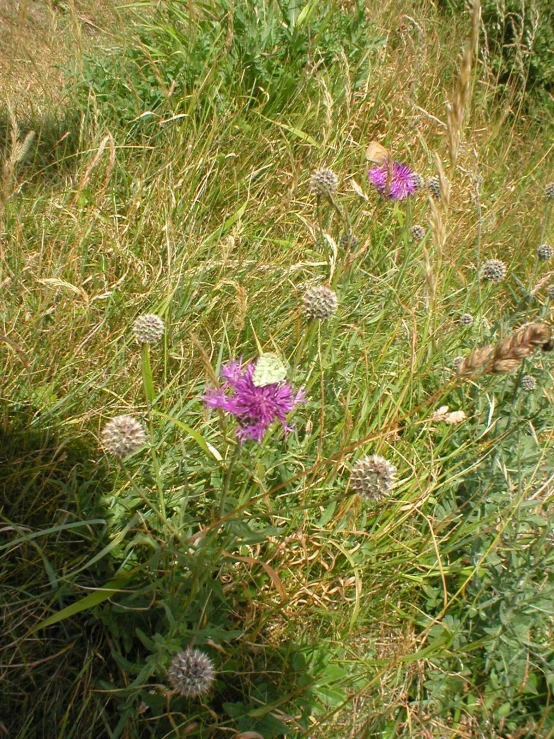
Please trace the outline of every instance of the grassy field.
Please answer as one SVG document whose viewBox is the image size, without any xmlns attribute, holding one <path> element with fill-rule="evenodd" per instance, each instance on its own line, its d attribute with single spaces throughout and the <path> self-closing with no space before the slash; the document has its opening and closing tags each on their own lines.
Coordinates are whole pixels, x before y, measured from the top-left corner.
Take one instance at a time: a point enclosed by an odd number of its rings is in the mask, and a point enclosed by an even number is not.
<svg viewBox="0 0 554 739">
<path fill-rule="evenodd" d="M 477 6 L 454 13 L 428 0 L 369 2 L 230 0 L 125 3 L 120 9 L 101 1 L 13 2 L 0 10 L 1 67 L 0 138 L 1 356 L 2 628 L 0 736 L 19 737 L 382 738 L 554 737 L 553 356 L 549 351 L 554 280 L 551 257 L 554 187 L 552 108 L 512 79 L 499 78 L 487 49 Z M 232 386 L 214 396 L 231 361 L 252 367 L 262 353 L 276 354 L 280 385 L 246 378 L 250 404 L 291 391 L 286 434 L 279 422 L 262 429 L 260 443 L 248 438 L 247 422 L 260 423 L 255 411 L 233 412 Z M 190 647 L 201 650 L 215 671 L 190 698 L 171 664 Z M 392 197 L 393 159 L 421 175 L 424 186 L 404 200 Z M 123 415 L 136 420 L 127 456 L 119 456 L 109 422 Z M 163 333 L 146 344 L 132 327 L 149 313 L 163 320 Z M 386 183 L 381 195 L 367 174 L 382 164 Z"/>
</svg>

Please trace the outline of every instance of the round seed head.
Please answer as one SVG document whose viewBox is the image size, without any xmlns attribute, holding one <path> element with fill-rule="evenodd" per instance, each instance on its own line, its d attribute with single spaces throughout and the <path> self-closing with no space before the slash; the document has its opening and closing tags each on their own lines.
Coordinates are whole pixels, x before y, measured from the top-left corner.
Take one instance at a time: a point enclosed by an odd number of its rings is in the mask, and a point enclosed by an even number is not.
<svg viewBox="0 0 554 739">
<path fill-rule="evenodd" d="M 397 470 L 395 466 L 382 457 L 377 455 L 372 455 L 363 458 L 356 462 L 352 469 L 350 481 L 352 489 L 363 497 L 373 501 L 379 500 L 391 490 L 395 482 Z"/>
<path fill-rule="evenodd" d="M 547 243 L 543 243 L 538 246 L 536 251 L 538 259 L 541 261 L 550 261 L 554 253 L 552 247 Z"/>
<path fill-rule="evenodd" d="M 308 289 L 303 297 L 303 312 L 309 320 L 327 320 L 336 312 L 338 304 L 337 296 L 333 291 L 324 286 L 317 286 Z"/>
<path fill-rule="evenodd" d="M 472 325 L 474 321 L 473 316 L 470 314 L 466 313 L 459 315 L 459 322 L 461 326 L 468 327 Z"/>
<path fill-rule="evenodd" d="M 485 262 L 482 269 L 482 279 L 494 282 L 501 282 L 505 279 L 507 270 L 505 263 L 499 260 L 491 259 Z"/>
<path fill-rule="evenodd" d="M 338 185 L 338 179 L 335 173 L 329 169 L 320 169 L 313 173 L 310 179 L 310 189 L 317 194 L 329 198 L 337 191 Z"/>
<path fill-rule="evenodd" d="M 106 451 L 118 458 L 122 459 L 134 453 L 144 445 L 146 441 L 146 435 L 141 423 L 129 415 L 123 415 L 114 418 L 106 425 L 102 433 L 102 443 Z"/>
<path fill-rule="evenodd" d="M 417 241 L 421 241 L 424 238 L 425 234 L 425 229 L 423 226 L 419 225 L 414 225 L 411 230 L 412 239 L 417 242 Z"/>
<path fill-rule="evenodd" d="M 421 174 L 414 172 L 413 172 L 411 176 L 414 187 L 416 192 L 422 189 L 424 185 L 424 180 Z"/>
<path fill-rule="evenodd" d="M 359 239 L 353 234 L 349 233 L 345 234 L 341 237 L 340 244 L 342 248 L 347 249 L 353 250 L 357 248 L 359 244 Z"/>
<path fill-rule="evenodd" d="M 215 678 L 215 669 L 212 660 L 204 653 L 198 649 L 188 647 L 186 650 L 175 655 L 167 674 L 168 679 L 174 690 L 188 698 L 194 698 L 207 693 L 210 689 Z"/>
<path fill-rule="evenodd" d="M 426 185 L 429 192 L 432 197 L 437 200 L 440 200 L 441 196 L 440 181 L 438 176 L 429 176 L 426 181 Z"/>
<path fill-rule="evenodd" d="M 545 195 L 547 199 L 554 199 L 554 181 L 549 183 L 545 186 Z"/>
<path fill-rule="evenodd" d="M 465 360 L 466 359 L 462 356 L 458 356 L 452 359 L 452 368 L 454 372 L 458 373 L 461 367 Z"/>
<path fill-rule="evenodd" d="M 521 378 L 521 387 L 527 391 L 533 391 L 536 387 L 536 379 L 530 375 L 526 375 Z"/>
<path fill-rule="evenodd" d="M 163 320 L 159 316 L 152 314 L 148 314 L 138 317 L 133 326 L 133 331 L 138 342 L 142 344 L 153 344 L 157 343 L 162 339 L 165 329 Z"/>
</svg>

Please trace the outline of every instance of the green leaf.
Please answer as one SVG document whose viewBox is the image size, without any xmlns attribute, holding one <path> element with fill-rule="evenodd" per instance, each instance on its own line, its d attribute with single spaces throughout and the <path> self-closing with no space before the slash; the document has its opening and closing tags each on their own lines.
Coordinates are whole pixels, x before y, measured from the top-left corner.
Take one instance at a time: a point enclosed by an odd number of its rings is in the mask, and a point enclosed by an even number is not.
<svg viewBox="0 0 554 739">
<path fill-rule="evenodd" d="M 160 412 L 156 412 L 157 415 L 173 423 L 186 432 L 197 443 L 200 448 L 219 462 L 223 462 L 223 457 L 219 452 L 212 444 L 205 440 L 203 436 L 197 431 L 183 422 L 171 416 Z"/>
<path fill-rule="evenodd" d="M 303 26 L 307 24 L 311 18 L 320 0 L 312 0 L 306 4 L 298 16 L 296 20 L 295 26 L 295 30 L 299 30 L 303 28 Z"/>
<path fill-rule="evenodd" d="M 337 505 L 336 501 L 332 501 L 325 509 L 322 514 L 317 524 L 321 527 L 325 526 L 332 518 L 336 509 L 336 505 Z"/>
<path fill-rule="evenodd" d="M 31 541 L 36 538 L 48 535 L 49 534 L 80 527 L 106 523 L 106 519 L 90 519 L 92 520 L 75 522 L 67 524 L 59 525 L 27 534 L 20 530 L 13 524 L 11 524 L 18 533 L 20 533 L 20 537 L 1 546 L 0 545 L 0 550 L 10 548 L 16 547 L 25 542 Z"/>
<path fill-rule="evenodd" d="M 149 354 L 149 349 L 148 345 L 144 345 L 142 351 L 142 371 L 145 394 L 149 405 L 152 406 L 156 397 Z"/>
<path fill-rule="evenodd" d="M 293 127 L 287 125 L 271 119 L 267 118 L 261 114 L 258 114 L 265 120 L 291 133 L 296 136 L 300 139 L 320 149 L 320 146 L 315 139 L 305 132 L 297 128 Z"/>
<path fill-rule="evenodd" d="M 117 592 L 122 592 L 135 571 L 133 570 L 109 582 L 103 587 L 96 590 L 85 597 L 47 618 L 41 621 L 32 628 L 30 633 L 33 634 L 42 629 L 67 619 L 77 614 L 94 607 L 113 596 Z"/>
</svg>

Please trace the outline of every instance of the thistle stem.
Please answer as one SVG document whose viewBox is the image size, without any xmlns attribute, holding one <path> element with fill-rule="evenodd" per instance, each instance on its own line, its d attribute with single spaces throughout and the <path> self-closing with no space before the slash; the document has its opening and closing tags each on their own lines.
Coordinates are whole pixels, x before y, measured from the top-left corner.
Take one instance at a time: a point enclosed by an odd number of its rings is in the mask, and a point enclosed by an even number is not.
<svg viewBox="0 0 554 739">
<path fill-rule="evenodd" d="M 225 513 L 225 505 L 230 485 L 233 470 L 240 453 L 241 445 L 237 442 L 231 455 L 224 479 L 219 509 L 219 517 L 222 518 Z"/>
<path fill-rule="evenodd" d="M 155 402 L 155 391 L 149 353 L 149 348 L 148 344 L 143 344 L 142 349 L 142 368 L 143 382 L 148 411 L 148 424 L 151 440 L 150 448 L 159 500 L 161 515 L 165 518 L 166 514 L 165 507 L 164 489 L 161 475 L 159 462 L 154 443 L 153 407 Z"/>
</svg>

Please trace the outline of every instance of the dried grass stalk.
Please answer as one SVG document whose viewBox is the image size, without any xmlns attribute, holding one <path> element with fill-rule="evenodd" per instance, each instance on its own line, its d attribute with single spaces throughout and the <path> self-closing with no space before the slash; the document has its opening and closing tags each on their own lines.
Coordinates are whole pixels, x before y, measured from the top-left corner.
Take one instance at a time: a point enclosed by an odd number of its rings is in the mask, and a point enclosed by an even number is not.
<svg viewBox="0 0 554 739">
<path fill-rule="evenodd" d="M 456 165 L 460 146 L 461 134 L 466 107 L 470 96 L 471 74 L 474 54 L 478 45 L 481 10 L 480 0 L 474 0 L 473 4 L 471 37 L 465 48 L 457 83 L 457 87 L 453 106 L 449 107 L 447 121 L 449 152 L 452 168 Z"/>
<path fill-rule="evenodd" d="M 468 377 L 479 372 L 486 374 L 499 374 L 511 372 L 517 369 L 521 361 L 532 354 L 539 347 L 544 349 L 551 339 L 552 331 L 550 327 L 543 323 L 532 323 L 521 328 L 512 335 L 495 345 L 487 345 L 474 349 L 464 360 L 460 365 L 457 371 L 459 377 Z"/>
</svg>

